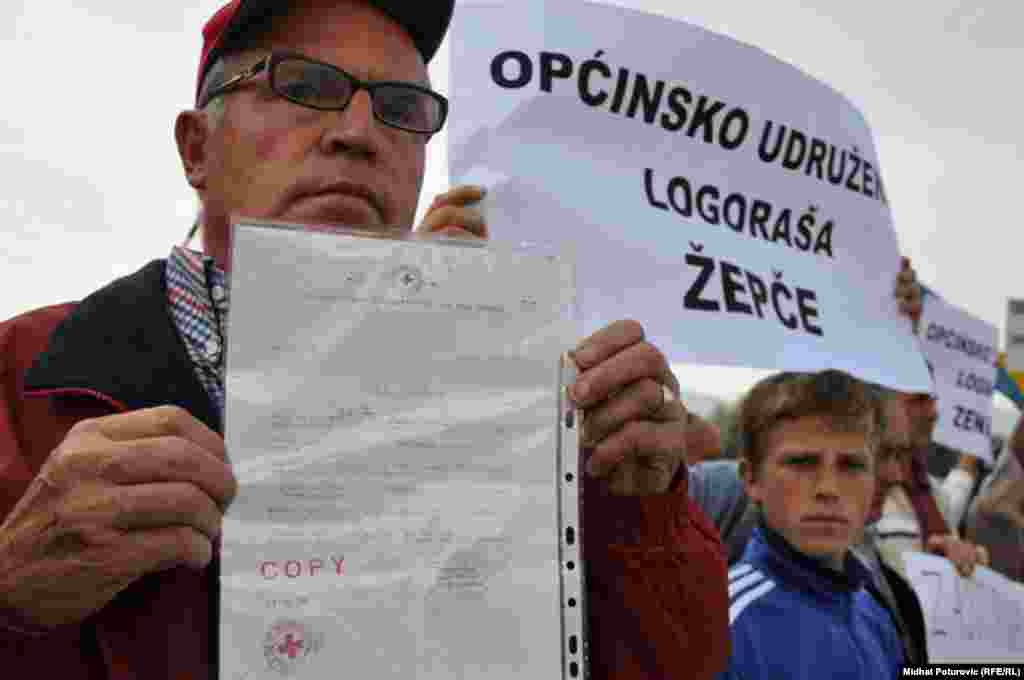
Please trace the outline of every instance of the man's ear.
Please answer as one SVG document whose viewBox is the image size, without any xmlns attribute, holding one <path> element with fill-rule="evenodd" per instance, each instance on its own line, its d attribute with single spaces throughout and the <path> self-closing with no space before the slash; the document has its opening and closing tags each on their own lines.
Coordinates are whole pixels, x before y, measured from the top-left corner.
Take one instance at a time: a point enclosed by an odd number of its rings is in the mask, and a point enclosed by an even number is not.
<svg viewBox="0 0 1024 680">
<path fill-rule="evenodd" d="M 207 116 L 204 112 L 195 110 L 181 111 L 175 122 L 175 138 L 179 154 L 187 180 L 192 187 L 198 191 L 204 190 L 206 185 L 208 157 L 207 148 L 211 134 L 211 130 Z"/>
</svg>

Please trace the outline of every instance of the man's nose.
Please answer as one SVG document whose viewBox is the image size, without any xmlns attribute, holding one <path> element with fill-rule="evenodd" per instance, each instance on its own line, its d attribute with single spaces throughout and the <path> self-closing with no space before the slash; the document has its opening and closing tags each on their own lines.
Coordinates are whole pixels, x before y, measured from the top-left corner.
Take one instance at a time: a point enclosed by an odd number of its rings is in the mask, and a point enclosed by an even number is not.
<svg viewBox="0 0 1024 680">
<path fill-rule="evenodd" d="M 365 90 L 360 90 L 354 93 L 346 108 L 340 111 L 332 111 L 324 112 L 327 116 L 326 127 L 321 140 L 321 146 L 324 152 L 330 154 L 343 153 L 360 157 L 374 157 L 380 150 L 378 123 L 373 114 L 373 106 L 370 93 Z"/>
</svg>

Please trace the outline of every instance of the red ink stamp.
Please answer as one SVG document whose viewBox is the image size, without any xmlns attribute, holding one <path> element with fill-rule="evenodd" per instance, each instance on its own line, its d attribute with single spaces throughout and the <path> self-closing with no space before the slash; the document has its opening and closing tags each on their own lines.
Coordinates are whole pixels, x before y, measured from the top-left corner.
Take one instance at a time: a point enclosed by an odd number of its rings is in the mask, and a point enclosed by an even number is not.
<svg viewBox="0 0 1024 680">
<path fill-rule="evenodd" d="M 281 619 L 271 625 L 265 637 L 263 646 L 264 654 L 268 667 L 286 677 L 294 674 L 298 668 L 306 662 L 323 647 L 324 638 L 323 634 L 314 632 L 307 624 L 291 619 Z"/>
</svg>

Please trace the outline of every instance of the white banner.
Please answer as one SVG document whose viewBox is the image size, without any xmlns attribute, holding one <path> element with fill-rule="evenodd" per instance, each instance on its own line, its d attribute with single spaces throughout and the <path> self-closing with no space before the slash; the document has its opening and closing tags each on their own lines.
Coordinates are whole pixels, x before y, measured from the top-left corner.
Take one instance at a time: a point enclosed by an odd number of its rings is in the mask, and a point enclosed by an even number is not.
<svg viewBox="0 0 1024 680">
<path fill-rule="evenodd" d="M 945 446 L 971 454 L 991 464 L 991 442 L 992 394 L 995 386 L 998 331 L 996 327 L 965 312 L 932 295 L 926 300 L 920 326 L 921 342 L 927 360 L 933 369 L 939 416 L 933 438 Z"/>
<path fill-rule="evenodd" d="M 833 366 L 903 390 L 930 389 L 927 371 L 906 319 L 899 316 L 892 292 L 900 256 L 870 131 L 861 114 L 837 92 L 759 50 L 692 25 L 631 10 L 570 0 L 505 3 L 460 2 L 452 30 L 449 156 L 452 183 L 479 182 L 490 188 L 485 207 L 494 240 L 571 243 L 577 252 L 581 310 L 588 331 L 616 318 L 638 318 L 673 361 L 811 371 Z"/>
</svg>

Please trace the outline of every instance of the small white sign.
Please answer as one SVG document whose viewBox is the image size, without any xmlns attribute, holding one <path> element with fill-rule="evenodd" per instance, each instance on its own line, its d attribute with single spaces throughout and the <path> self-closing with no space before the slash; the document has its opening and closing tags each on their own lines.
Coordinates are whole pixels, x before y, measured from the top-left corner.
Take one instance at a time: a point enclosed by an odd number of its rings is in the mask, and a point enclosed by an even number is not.
<svg viewBox="0 0 1024 680">
<path fill-rule="evenodd" d="M 924 306 L 920 328 L 922 349 L 933 370 L 938 402 L 939 418 L 934 435 L 936 441 L 951 448 L 970 454 L 991 463 L 991 428 L 992 394 L 995 385 L 998 331 L 995 326 L 979 319 L 935 296 L 929 296 Z"/>
<path fill-rule="evenodd" d="M 573 0 L 512 2 L 460 2 L 451 33 L 449 158 L 452 183 L 490 181 L 486 207 L 492 240 L 569 244 L 577 254 L 581 314 L 588 332 L 618 318 L 637 318 L 672 362 L 799 370 L 842 369 L 874 382 L 913 391 L 930 389 L 928 372 L 906 318 L 901 316 L 891 293 L 901 258 L 872 135 L 861 113 L 839 93 L 761 50 L 687 23 L 628 9 Z"/>
</svg>

